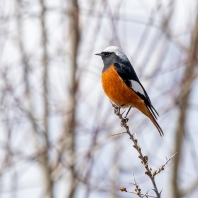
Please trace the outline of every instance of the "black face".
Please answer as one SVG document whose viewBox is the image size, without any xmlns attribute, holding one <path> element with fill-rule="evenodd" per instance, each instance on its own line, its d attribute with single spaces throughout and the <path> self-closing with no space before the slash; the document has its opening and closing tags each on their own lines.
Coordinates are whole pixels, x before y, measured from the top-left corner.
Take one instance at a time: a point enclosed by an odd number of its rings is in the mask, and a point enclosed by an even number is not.
<svg viewBox="0 0 198 198">
<path fill-rule="evenodd" d="M 112 55 L 114 53 L 112 52 L 103 52 L 102 51 L 101 56 L 103 59 L 108 57 Z"/>
<path fill-rule="evenodd" d="M 103 61 L 104 65 L 103 71 L 105 71 L 110 65 L 114 63 L 119 62 L 119 57 L 113 52 L 102 52 L 98 54 L 95 54 L 101 56 Z"/>
<path fill-rule="evenodd" d="M 123 60 L 118 57 L 114 52 L 102 52 L 98 54 L 94 54 L 97 55 L 101 56 L 104 64 L 103 71 L 104 72 L 108 67 L 114 63 L 123 63 Z"/>
</svg>

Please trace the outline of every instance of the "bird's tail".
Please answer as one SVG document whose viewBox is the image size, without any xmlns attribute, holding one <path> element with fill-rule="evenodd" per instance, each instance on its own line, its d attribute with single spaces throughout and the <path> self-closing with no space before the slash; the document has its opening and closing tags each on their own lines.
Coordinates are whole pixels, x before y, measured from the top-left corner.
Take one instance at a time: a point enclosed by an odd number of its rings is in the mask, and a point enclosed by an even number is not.
<svg viewBox="0 0 198 198">
<path fill-rule="evenodd" d="M 164 135 L 163 131 L 156 120 L 150 112 L 148 113 L 151 115 L 148 116 L 158 130 L 161 137 L 162 136 Z"/>
<path fill-rule="evenodd" d="M 141 104 L 137 104 L 136 108 L 137 108 L 144 114 L 148 117 L 149 117 L 152 122 L 155 126 L 159 132 L 160 136 L 163 136 L 164 135 L 163 131 L 157 122 L 156 119 L 153 115 L 149 107 L 147 107 L 145 103 L 139 103 Z"/>
</svg>

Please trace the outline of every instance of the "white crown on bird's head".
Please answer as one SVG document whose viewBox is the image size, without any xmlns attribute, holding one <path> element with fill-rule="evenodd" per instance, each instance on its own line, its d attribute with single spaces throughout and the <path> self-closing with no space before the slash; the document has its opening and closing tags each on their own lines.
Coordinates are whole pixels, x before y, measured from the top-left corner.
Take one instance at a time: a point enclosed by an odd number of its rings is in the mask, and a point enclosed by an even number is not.
<svg viewBox="0 0 198 198">
<path fill-rule="evenodd" d="M 117 56 L 126 61 L 129 61 L 126 55 L 125 54 L 119 47 L 115 46 L 110 46 L 108 47 L 101 52 L 108 52 L 113 53 L 114 52 Z"/>
</svg>

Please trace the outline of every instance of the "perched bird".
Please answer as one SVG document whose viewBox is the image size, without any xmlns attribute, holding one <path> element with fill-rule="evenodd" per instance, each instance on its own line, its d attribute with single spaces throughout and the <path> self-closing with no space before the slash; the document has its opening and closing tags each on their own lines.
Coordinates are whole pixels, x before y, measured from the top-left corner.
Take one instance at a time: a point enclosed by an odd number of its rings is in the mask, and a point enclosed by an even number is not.
<svg viewBox="0 0 198 198">
<path fill-rule="evenodd" d="M 103 88 L 105 93 L 109 98 L 111 102 L 117 106 L 124 108 L 130 107 L 135 107 L 148 117 L 153 123 L 159 132 L 161 136 L 165 134 L 163 132 L 156 120 L 158 115 L 159 116 L 157 112 L 153 106 L 149 97 L 143 86 L 137 76 L 130 62 L 124 52 L 119 48 L 115 46 L 110 46 L 105 49 L 100 53 L 95 55 L 101 56 L 103 61 L 104 65 L 102 72 L 101 80 Z"/>
</svg>

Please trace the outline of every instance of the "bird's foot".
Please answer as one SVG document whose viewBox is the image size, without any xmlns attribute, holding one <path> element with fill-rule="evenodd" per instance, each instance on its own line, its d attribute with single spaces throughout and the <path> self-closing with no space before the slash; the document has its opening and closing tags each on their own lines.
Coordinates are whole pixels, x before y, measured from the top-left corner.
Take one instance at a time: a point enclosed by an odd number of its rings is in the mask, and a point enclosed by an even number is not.
<svg viewBox="0 0 198 198">
<path fill-rule="evenodd" d="M 129 120 L 129 118 L 125 118 L 125 117 L 121 119 L 121 127 L 127 126 L 126 125 L 126 124 Z"/>
<path fill-rule="evenodd" d="M 112 106 L 114 107 L 114 113 L 117 115 L 121 114 L 120 113 L 121 106 L 117 106 L 116 105 Z"/>
<path fill-rule="evenodd" d="M 118 106 L 113 103 L 110 101 L 114 109 L 114 113 L 117 115 L 121 114 L 120 113 L 121 106 Z"/>
<path fill-rule="evenodd" d="M 128 121 L 130 119 L 126 117 L 128 115 L 126 114 L 124 118 L 123 115 L 125 113 L 125 109 L 121 114 L 120 111 L 120 110 L 123 105 L 118 106 L 114 104 L 110 101 L 114 109 L 114 113 L 120 117 L 121 121 L 121 127 L 124 127 Z"/>
</svg>

